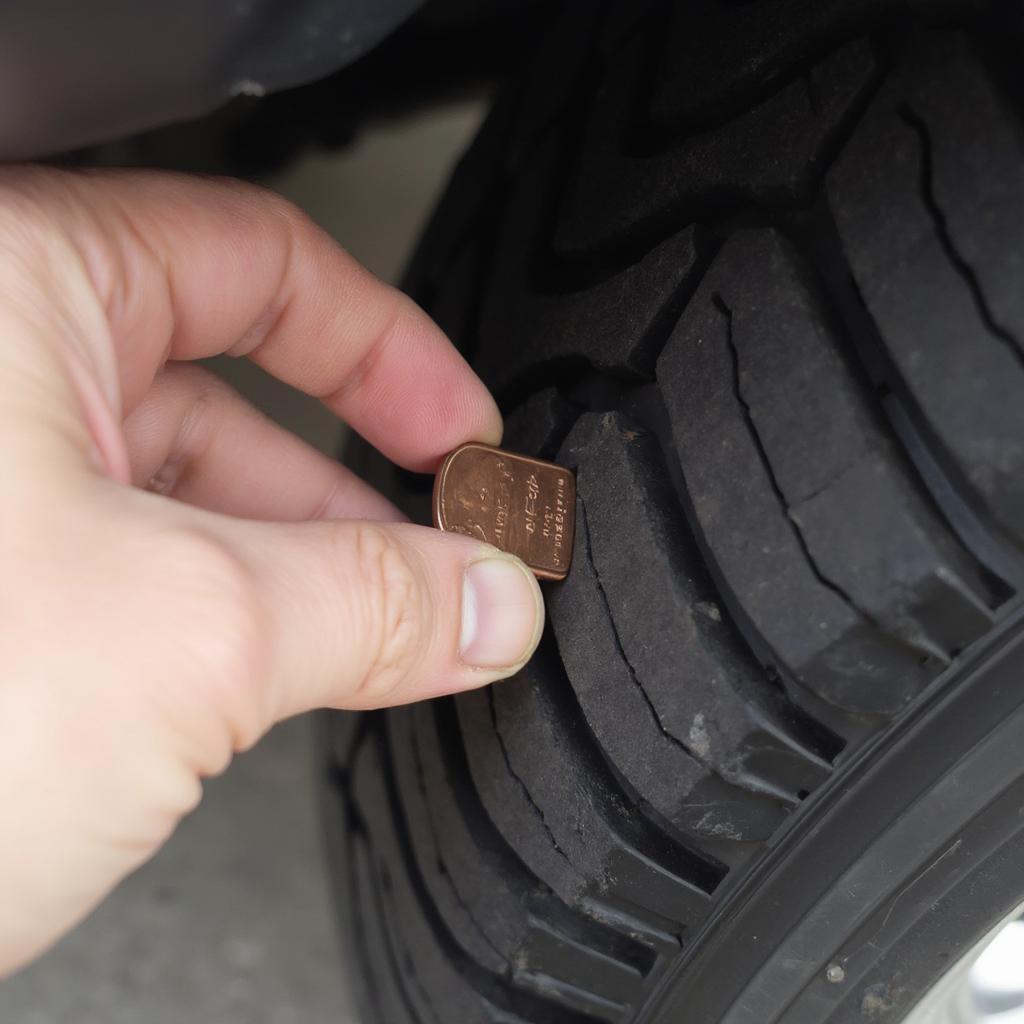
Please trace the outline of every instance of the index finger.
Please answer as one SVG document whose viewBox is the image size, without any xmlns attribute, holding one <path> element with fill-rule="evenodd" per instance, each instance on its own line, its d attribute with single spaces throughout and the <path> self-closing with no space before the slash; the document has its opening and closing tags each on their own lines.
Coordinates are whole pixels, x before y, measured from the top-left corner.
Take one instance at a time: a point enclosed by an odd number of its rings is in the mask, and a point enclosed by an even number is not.
<svg viewBox="0 0 1024 1024">
<path fill-rule="evenodd" d="M 322 400 L 380 451 L 409 469 L 430 470 L 448 450 L 469 439 L 497 442 L 501 434 L 500 414 L 488 391 L 433 321 L 407 297 L 370 274 L 295 207 L 273 194 L 245 183 L 152 172 L 61 173 L 59 222 L 79 249 L 108 313 L 125 410 L 137 404 L 165 360 L 194 360 L 223 352 L 248 356 L 278 378 Z M 53 202 L 48 191 L 36 200 Z"/>
</svg>

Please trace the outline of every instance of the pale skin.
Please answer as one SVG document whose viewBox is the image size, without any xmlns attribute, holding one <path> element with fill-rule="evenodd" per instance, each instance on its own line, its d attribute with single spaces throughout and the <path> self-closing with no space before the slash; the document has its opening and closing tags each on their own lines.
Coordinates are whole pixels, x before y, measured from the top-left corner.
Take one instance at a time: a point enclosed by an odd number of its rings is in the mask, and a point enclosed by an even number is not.
<svg viewBox="0 0 1024 1024">
<path fill-rule="evenodd" d="M 317 707 L 364 708 L 403 703 L 484 685 L 514 673 L 533 653 L 544 621 L 539 588 L 523 564 L 473 540 L 407 524 L 388 501 L 333 461 L 271 423 L 192 361 L 221 352 L 250 358 L 280 379 L 317 397 L 395 462 L 417 471 L 432 471 L 446 452 L 467 439 L 498 443 L 502 424 L 491 396 L 435 325 L 411 301 L 371 276 L 295 209 L 269 193 L 238 183 L 139 173 L 76 174 L 32 168 L 0 170 L 0 893 L 0 974 L 11 972 L 45 950 L 164 842 L 201 797 L 201 784 L 281 719 Z"/>
</svg>

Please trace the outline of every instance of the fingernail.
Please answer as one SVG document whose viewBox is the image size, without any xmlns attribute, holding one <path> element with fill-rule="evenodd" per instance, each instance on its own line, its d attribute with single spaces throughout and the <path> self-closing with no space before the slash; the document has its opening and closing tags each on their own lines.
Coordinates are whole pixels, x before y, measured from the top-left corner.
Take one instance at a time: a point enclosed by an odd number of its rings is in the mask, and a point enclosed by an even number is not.
<svg viewBox="0 0 1024 1024">
<path fill-rule="evenodd" d="M 516 559 L 503 557 L 489 557 L 469 565 L 464 578 L 460 643 L 460 655 L 463 662 L 472 667 L 483 669 L 515 668 L 527 660 L 538 643 L 543 626 L 543 602 L 537 581 L 526 567 Z"/>
</svg>

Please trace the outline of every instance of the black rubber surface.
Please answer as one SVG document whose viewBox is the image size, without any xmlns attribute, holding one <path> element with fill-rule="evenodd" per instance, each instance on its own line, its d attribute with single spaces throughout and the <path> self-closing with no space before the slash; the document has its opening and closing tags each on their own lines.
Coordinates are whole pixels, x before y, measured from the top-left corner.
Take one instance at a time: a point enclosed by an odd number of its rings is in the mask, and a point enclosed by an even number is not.
<svg viewBox="0 0 1024 1024">
<path fill-rule="evenodd" d="M 1019 897 L 1007 829 L 1022 818 L 1017 766 L 993 789 L 990 771 L 1023 736 L 1012 680 L 1020 675 L 1018 592 L 1024 581 L 1024 157 L 1019 23 L 999 4 L 700 0 L 693 3 L 570 4 L 539 43 L 522 80 L 508 89 L 459 169 L 413 263 L 408 286 L 463 348 L 504 405 L 508 446 L 558 459 L 578 470 L 577 541 L 570 578 L 546 589 L 551 623 L 539 654 L 519 676 L 490 690 L 371 716 L 330 718 L 327 806 L 345 930 L 373 1024 L 737 1022 L 898 1019 L 959 947 Z M 421 515 L 426 488 L 364 450 L 356 458 L 374 482 Z M 949 885 L 922 902 L 902 897 L 923 869 Z M 822 981 L 830 956 L 846 967 L 847 984 Z M 918 753 L 912 762 L 892 751 L 913 732 Z M 825 904 L 834 908 L 832 931 L 813 924 Z M 992 912 L 966 927 L 968 905 Z"/>
</svg>

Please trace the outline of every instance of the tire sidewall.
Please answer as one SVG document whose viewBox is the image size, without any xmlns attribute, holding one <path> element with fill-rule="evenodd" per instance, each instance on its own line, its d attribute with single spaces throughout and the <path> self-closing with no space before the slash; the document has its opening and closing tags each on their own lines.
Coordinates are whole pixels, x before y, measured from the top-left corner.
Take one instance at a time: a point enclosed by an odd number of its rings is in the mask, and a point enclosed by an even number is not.
<svg viewBox="0 0 1024 1024">
<path fill-rule="evenodd" d="M 939 978 L 1024 899 L 1024 691 L 1019 682 L 1024 649 L 1024 614 L 1018 612 L 965 664 L 936 682 L 925 698 L 897 720 L 812 799 L 755 872 L 728 895 L 639 1019 L 648 1024 L 677 1022 L 684 1007 L 687 1021 L 745 1024 L 902 1020 Z"/>
</svg>

